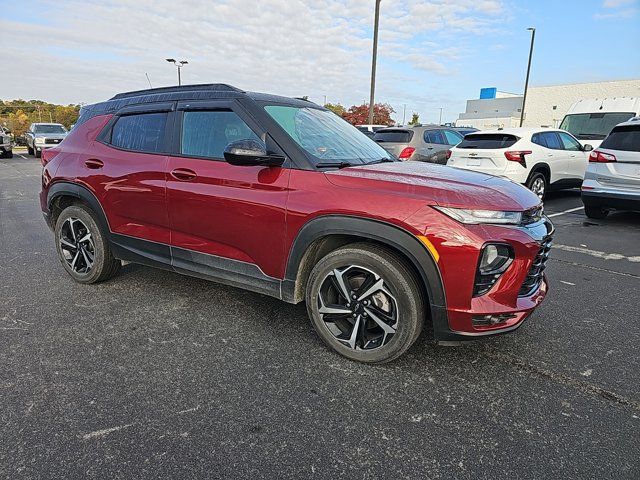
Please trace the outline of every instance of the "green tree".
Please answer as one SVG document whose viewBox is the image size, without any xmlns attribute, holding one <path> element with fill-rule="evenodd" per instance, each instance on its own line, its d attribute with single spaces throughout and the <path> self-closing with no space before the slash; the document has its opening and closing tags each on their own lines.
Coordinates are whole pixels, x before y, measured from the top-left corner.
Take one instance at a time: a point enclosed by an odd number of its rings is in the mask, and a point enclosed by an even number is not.
<svg viewBox="0 0 640 480">
<path fill-rule="evenodd" d="M 411 120 L 407 123 L 410 125 L 416 125 L 420 123 L 419 114 L 413 111 Z"/>
<path fill-rule="evenodd" d="M 334 104 L 330 103 L 328 103 L 323 106 L 336 114 L 337 115 L 342 117 L 345 114 L 346 110 L 344 106 L 338 103 Z"/>
</svg>

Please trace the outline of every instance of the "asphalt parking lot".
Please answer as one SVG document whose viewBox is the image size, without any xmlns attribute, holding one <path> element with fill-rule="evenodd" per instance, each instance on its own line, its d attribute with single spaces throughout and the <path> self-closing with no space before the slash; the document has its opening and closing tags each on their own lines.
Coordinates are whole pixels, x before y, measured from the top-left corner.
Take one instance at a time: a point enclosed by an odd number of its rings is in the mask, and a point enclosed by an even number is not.
<svg viewBox="0 0 640 480">
<path fill-rule="evenodd" d="M 543 305 L 516 333 L 454 347 L 435 346 L 424 336 L 402 359 L 382 367 L 356 364 L 329 352 L 313 333 L 303 305 L 292 306 L 264 296 L 137 265 L 127 264 L 116 279 L 96 286 L 76 285 L 64 272 L 56 257 L 52 235 L 43 222 L 38 201 L 40 161 L 18 152 L 13 159 L 0 159 L 0 478 L 640 478 L 640 214 L 616 213 L 599 222 L 585 218 L 578 191 L 551 194 L 545 206 L 557 228 L 548 274 L 552 291 Z"/>
</svg>

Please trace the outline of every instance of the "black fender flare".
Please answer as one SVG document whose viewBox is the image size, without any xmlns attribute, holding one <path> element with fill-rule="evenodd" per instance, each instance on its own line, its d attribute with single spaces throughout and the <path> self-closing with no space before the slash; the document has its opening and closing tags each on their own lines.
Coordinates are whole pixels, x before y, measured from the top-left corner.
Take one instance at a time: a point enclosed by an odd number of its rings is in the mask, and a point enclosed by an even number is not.
<svg viewBox="0 0 640 480">
<path fill-rule="evenodd" d="M 48 212 L 51 212 L 52 205 L 56 198 L 63 196 L 69 196 L 77 198 L 88 204 L 95 214 L 101 228 L 105 234 L 110 234 L 110 229 L 106 215 L 100 203 L 94 194 L 87 188 L 79 184 L 70 182 L 55 182 L 49 189 L 47 193 L 47 204 Z"/>
<path fill-rule="evenodd" d="M 429 298 L 433 322 L 444 312 L 444 321 L 448 323 L 446 319 L 446 302 L 443 285 L 438 266 L 426 248 L 416 237 L 400 227 L 382 221 L 360 217 L 337 215 L 326 215 L 309 220 L 299 231 L 291 247 L 287 263 L 283 285 L 283 298 L 293 298 L 298 271 L 305 252 L 312 243 L 320 238 L 334 234 L 351 235 L 360 236 L 364 239 L 371 239 L 388 246 L 402 253 L 412 264 L 420 275 L 422 281 Z M 439 315 L 435 310 L 441 311 Z"/>
</svg>

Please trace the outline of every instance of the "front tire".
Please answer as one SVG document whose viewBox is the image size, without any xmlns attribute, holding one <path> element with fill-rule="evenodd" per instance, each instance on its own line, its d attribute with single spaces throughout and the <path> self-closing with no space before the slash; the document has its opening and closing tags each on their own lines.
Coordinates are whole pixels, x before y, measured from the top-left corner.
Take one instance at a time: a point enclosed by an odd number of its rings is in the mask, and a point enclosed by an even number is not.
<svg viewBox="0 0 640 480">
<path fill-rule="evenodd" d="M 420 335 L 425 317 L 423 296 L 416 275 L 403 258 L 393 252 L 375 245 L 359 243 L 340 248 L 328 254 L 318 262 L 311 272 L 307 285 L 305 297 L 309 316 L 316 332 L 329 347 L 349 359 L 366 363 L 385 363 L 398 358 L 411 346 Z"/>
<path fill-rule="evenodd" d="M 29 155 L 34 155 L 34 149 L 27 145 L 27 150 Z"/>
<path fill-rule="evenodd" d="M 117 274 L 122 263 L 113 257 L 108 242 L 99 227 L 93 214 L 88 208 L 81 205 L 74 205 L 64 209 L 57 219 L 55 227 L 55 236 L 57 252 L 60 260 L 67 273 L 78 283 L 91 284 L 105 281 Z"/>
<path fill-rule="evenodd" d="M 601 207 L 589 206 L 585 206 L 584 208 L 586 216 L 593 219 L 603 219 L 607 217 L 609 213 L 609 211 Z"/>
<path fill-rule="evenodd" d="M 527 181 L 526 186 L 542 200 L 544 200 L 546 194 L 548 189 L 548 180 L 545 174 L 539 171 L 535 171 L 537 172 L 532 172 Z"/>
</svg>

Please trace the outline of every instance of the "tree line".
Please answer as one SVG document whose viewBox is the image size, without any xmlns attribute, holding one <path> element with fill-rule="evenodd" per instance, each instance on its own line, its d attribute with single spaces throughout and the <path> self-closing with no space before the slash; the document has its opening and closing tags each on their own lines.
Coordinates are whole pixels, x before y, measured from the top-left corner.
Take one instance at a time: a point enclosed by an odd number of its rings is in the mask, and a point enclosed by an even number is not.
<svg viewBox="0 0 640 480">
<path fill-rule="evenodd" d="M 24 134 L 28 129 L 31 123 L 37 122 L 54 123 L 59 123 L 68 128 L 77 121 L 80 109 L 80 105 L 58 105 L 49 103 L 39 100 L 19 100 L 0 101 L 0 124 L 12 133 L 16 137 Z"/>
<path fill-rule="evenodd" d="M 328 103 L 323 106 L 330 110 L 350 123 L 356 125 L 368 124 L 369 108 L 368 104 L 356 105 L 352 106 L 348 109 L 338 103 Z M 395 111 L 390 104 L 383 103 L 374 104 L 374 113 L 373 124 L 378 125 L 393 125 L 396 123 L 391 116 Z M 419 118 L 418 114 L 414 112 L 408 125 L 414 125 L 419 123 Z"/>
</svg>

